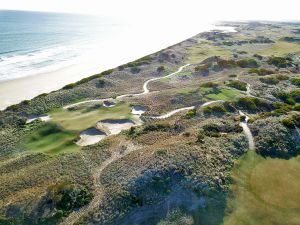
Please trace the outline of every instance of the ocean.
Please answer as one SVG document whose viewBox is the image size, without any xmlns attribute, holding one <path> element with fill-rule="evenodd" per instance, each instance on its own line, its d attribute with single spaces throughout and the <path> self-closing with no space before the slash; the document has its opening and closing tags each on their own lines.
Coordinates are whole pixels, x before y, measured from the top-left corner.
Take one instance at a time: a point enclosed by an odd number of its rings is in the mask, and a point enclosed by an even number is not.
<svg viewBox="0 0 300 225">
<path fill-rule="evenodd" d="M 17 11 L 6 11 L 2 10 L 0 13 L 0 81 L 10 79 L 54 71 L 80 62 L 84 56 L 90 54 L 103 46 L 107 45 L 110 40 L 117 36 L 124 26 L 116 23 L 111 20 L 98 17 L 86 16 L 67 14 L 31 12 Z"/>
</svg>

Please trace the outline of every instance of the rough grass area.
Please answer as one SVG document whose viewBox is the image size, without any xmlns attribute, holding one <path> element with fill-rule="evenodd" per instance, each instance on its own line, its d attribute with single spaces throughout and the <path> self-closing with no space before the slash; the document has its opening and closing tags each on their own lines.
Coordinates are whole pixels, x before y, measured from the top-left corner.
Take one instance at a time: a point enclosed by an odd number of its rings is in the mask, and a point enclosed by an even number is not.
<svg viewBox="0 0 300 225">
<path fill-rule="evenodd" d="M 36 152 L 42 152 L 51 154 L 55 154 L 63 152 L 73 152 L 80 149 L 74 142 L 75 138 L 76 138 L 76 134 L 65 130 L 61 128 L 55 124 L 51 123 L 47 123 L 41 127 L 33 133 L 28 137 L 27 138 L 25 142 L 25 146 L 29 151 Z"/>
<path fill-rule="evenodd" d="M 232 225 L 237 224 L 254 224 L 252 225 L 259 224 L 300 224 L 300 208 L 299 204 L 300 200 L 300 157 L 294 158 L 288 160 L 269 158 L 264 158 L 251 151 L 240 159 L 233 172 L 234 183 L 231 188 L 233 193 L 232 198 L 228 201 L 227 208 L 229 215 L 225 217 L 224 224 L 228 224 Z"/>
<path fill-rule="evenodd" d="M 225 59 L 230 57 L 231 55 L 231 53 L 225 49 L 220 47 L 215 46 L 207 42 L 203 43 L 201 43 L 194 47 L 189 49 L 188 50 L 186 61 L 188 63 L 194 64 L 195 63 L 199 63 L 203 60 L 209 57 L 214 56 L 220 56 L 220 57 Z"/>
<path fill-rule="evenodd" d="M 239 96 L 240 96 L 240 92 L 238 90 L 222 88 L 200 88 L 200 93 L 202 94 L 207 98 L 211 100 L 218 100 L 229 101 L 234 99 Z"/>
<path fill-rule="evenodd" d="M 262 50 L 257 53 L 260 54 L 264 56 L 269 56 L 273 55 L 280 56 L 284 56 L 290 53 L 300 52 L 300 44 L 295 43 L 291 43 L 283 41 L 277 41 L 275 44 L 268 48 Z"/>
<path fill-rule="evenodd" d="M 73 109 L 69 110 L 65 109 L 60 109 L 53 111 L 50 115 L 53 121 L 63 127 L 64 129 L 72 131 L 78 131 L 76 132 L 82 131 L 95 125 L 97 121 L 101 120 L 110 119 L 131 119 L 131 109 L 128 103 L 119 103 L 115 106 L 109 108 L 101 106 L 97 107 L 90 106 L 90 108 L 84 107 L 80 107 Z"/>
</svg>

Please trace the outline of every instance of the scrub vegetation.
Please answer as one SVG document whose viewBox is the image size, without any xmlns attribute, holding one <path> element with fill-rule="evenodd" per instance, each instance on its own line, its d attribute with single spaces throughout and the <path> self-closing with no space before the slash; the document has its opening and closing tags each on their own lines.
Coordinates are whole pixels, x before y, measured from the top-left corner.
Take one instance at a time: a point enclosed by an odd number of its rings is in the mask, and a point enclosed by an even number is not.
<svg viewBox="0 0 300 225">
<path fill-rule="evenodd" d="M 61 224 L 102 224 L 106 225 L 129 224 L 191 224 L 202 225 L 239 224 L 299 224 L 300 124 L 300 110 L 299 47 L 296 24 L 282 23 L 245 23 L 233 23 L 238 32 L 211 31 L 199 34 L 182 42 L 137 60 L 89 77 L 60 89 L 11 106 L 0 112 L 0 224 L 48 225 Z M 83 136 L 93 142 L 83 147 L 76 144 Z M 114 135 L 110 135 L 105 124 L 113 130 Z M 118 126 L 127 127 L 119 133 Z"/>
</svg>

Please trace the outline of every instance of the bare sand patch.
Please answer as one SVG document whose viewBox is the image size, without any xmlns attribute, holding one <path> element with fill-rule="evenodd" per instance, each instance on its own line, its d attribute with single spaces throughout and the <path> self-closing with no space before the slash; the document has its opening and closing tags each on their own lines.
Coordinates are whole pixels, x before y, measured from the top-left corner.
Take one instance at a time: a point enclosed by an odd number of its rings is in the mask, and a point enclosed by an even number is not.
<svg viewBox="0 0 300 225">
<path fill-rule="evenodd" d="M 90 128 L 80 133 L 80 140 L 75 143 L 80 146 L 85 146 L 94 144 L 100 141 L 106 137 L 107 136 L 104 132 L 100 131 L 95 128 Z"/>
</svg>

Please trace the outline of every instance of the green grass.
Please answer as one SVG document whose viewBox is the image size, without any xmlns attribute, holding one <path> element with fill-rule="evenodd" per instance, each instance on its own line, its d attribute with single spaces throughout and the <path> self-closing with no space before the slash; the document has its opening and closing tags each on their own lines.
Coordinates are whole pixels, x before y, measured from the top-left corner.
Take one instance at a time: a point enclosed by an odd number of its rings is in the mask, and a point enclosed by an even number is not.
<svg viewBox="0 0 300 225">
<path fill-rule="evenodd" d="M 240 225 L 244 224 L 246 225 L 250 224 L 255 225 L 265 224 L 269 225 L 274 224 L 300 224 L 300 188 L 300 157 L 294 158 L 288 160 L 280 159 L 264 158 L 258 155 L 253 151 L 249 151 L 246 155 L 239 160 L 233 171 L 232 175 L 234 182 L 231 188 L 233 194 L 227 203 L 227 215 L 224 219 L 224 224 L 233 225 L 237 224 Z"/>
<path fill-rule="evenodd" d="M 209 57 L 214 56 L 219 56 L 226 59 L 230 57 L 231 55 L 231 53 L 227 50 L 223 48 L 216 46 L 213 45 L 208 42 L 202 42 L 196 46 L 189 49 L 186 61 L 188 63 L 194 64 L 195 63 L 199 63 L 203 60 Z"/>
<path fill-rule="evenodd" d="M 240 93 L 239 91 L 234 89 L 220 88 L 205 88 L 201 87 L 200 90 L 200 94 L 204 95 L 207 98 L 211 100 L 218 100 L 229 101 L 234 99 L 240 95 Z"/>
<path fill-rule="evenodd" d="M 192 72 L 186 71 L 178 73 L 175 75 L 180 77 L 181 76 L 191 76 L 192 74 Z"/>
<path fill-rule="evenodd" d="M 47 123 L 38 129 L 28 137 L 26 138 L 25 142 L 25 146 L 29 151 L 34 152 L 42 152 L 50 154 L 55 154 L 63 152 L 72 152 L 76 151 L 80 149 L 74 142 L 77 136 L 77 134 L 65 130 L 53 123 Z"/>
<path fill-rule="evenodd" d="M 129 104 L 120 102 L 116 106 L 108 108 L 104 107 L 97 108 L 95 109 L 91 108 L 91 110 L 87 110 L 87 107 L 81 107 L 76 110 L 71 111 L 66 109 L 59 109 L 52 112 L 50 114 L 52 121 L 58 124 L 65 129 L 71 131 L 79 132 L 91 127 L 95 125 L 99 120 L 110 119 L 127 119 L 131 118 L 131 109 Z"/>
<path fill-rule="evenodd" d="M 176 92 L 179 94 L 183 95 L 187 95 L 191 94 L 194 90 L 195 89 L 192 89 L 188 88 L 190 89 L 185 88 L 184 89 L 180 89 Z"/>
<path fill-rule="evenodd" d="M 299 52 L 300 50 L 300 44 L 295 43 L 291 43 L 283 41 L 278 41 L 270 47 L 264 49 L 257 52 L 259 54 L 265 56 L 269 56 L 273 55 L 280 56 L 284 56 L 288 54 L 288 53 L 292 53 Z"/>
</svg>

